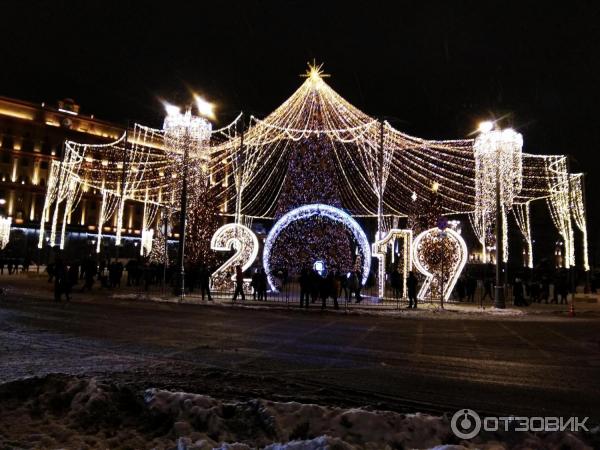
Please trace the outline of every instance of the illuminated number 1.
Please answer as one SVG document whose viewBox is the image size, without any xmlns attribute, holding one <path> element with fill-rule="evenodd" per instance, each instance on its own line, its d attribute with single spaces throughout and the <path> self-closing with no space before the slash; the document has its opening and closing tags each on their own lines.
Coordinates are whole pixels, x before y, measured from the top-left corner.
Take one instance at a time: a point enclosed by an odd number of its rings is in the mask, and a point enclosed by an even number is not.
<svg viewBox="0 0 600 450">
<path fill-rule="evenodd" d="M 390 242 L 393 244 L 397 238 L 402 238 L 404 243 L 403 250 L 403 264 L 402 273 L 404 282 L 403 285 L 403 297 L 406 298 L 407 294 L 407 289 L 406 280 L 408 276 L 408 272 L 412 269 L 412 230 L 391 229 L 383 239 L 377 241 L 372 244 L 372 256 L 376 257 L 379 261 L 378 268 L 378 286 L 379 298 L 384 298 L 385 292 L 385 273 L 387 248 Z"/>
</svg>

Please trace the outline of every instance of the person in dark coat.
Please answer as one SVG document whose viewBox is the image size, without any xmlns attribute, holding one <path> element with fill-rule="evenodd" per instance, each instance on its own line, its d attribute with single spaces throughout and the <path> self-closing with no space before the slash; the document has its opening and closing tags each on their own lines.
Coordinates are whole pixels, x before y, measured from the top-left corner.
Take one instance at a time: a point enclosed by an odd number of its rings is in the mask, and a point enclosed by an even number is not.
<svg viewBox="0 0 600 450">
<path fill-rule="evenodd" d="M 310 285 L 311 303 L 315 303 L 319 295 L 321 289 L 321 285 L 322 279 L 318 272 L 314 269 L 310 271 Z"/>
<path fill-rule="evenodd" d="M 465 283 L 463 277 L 459 277 L 455 286 L 455 292 L 457 297 L 460 302 L 463 302 L 465 297 Z"/>
<path fill-rule="evenodd" d="M 310 294 L 311 288 L 311 282 L 310 271 L 306 267 L 301 270 L 299 279 L 300 291 L 300 308 L 304 307 L 308 308 Z"/>
<path fill-rule="evenodd" d="M 212 301 L 210 286 L 210 279 L 211 273 L 207 266 L 203 264 L 200 269 L 199 275 L 199 279 L 202 301 L 204 301 L 206 295 L 208 300 L 208 301 Z"/>
<path fill-rule="evenodd" d="M 409 302 L 408 308 L 417 308 L 417 279 L 413 272 L 414 271 L 410 271 L 406 283 L 407 283 L 407 287 Z"/>
<path fill-rule="evenodd" d="M 245 302 L 245 296 L 243 288 L 244 282 L 243 272 L 241 266 L 237 265 L 235 268 L 235 288 L 234 295 L 232 301 L 235 302 L 239 294 L 241 296 L 241 300 Z"/>
<path fill-rule="evenodd" d="M 57 303 L 61 301 L 62 294 L 67 292 L 67 286 L 68 282 L 67 273 L 67 268 L 66 266 L 60 257 L 58 257 L 54 265 L 54 299 Z M 67 298 L 68 300 L 68 293 Z"/>
<path fill-rule="evenodd" d="M 268 281 L 267 276 L 265 270 L 261 268 L 259 271 L 257 280 L 258 282 L 258 300 L 261 301 L 266 301 L 267 299 L 267 291 Z"/>
<path fill-rule="evenodd" d="M 398 299 L 402 297 L 403 278 L 396 266 L 390 275 L 390 284 L 392 288 L 393 294 L 394 299 Z"/>
<path fill-rule="evenodd" d="M 473 303 L 474 301 L 475 294 L 477 285 L 477 281 L 476 278 L 471 275 L 467 275 L 465 280 L 465 284 L 467 301 Z"/>
</svg>

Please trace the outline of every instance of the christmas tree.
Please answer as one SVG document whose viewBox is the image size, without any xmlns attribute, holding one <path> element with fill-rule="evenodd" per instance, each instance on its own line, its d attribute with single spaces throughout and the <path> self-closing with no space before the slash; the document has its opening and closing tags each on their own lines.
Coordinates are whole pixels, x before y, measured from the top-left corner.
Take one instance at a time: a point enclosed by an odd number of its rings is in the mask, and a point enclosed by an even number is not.
<svg viewBox="0 0 600 450">
<path fill-rule="evenodd" d="M 219 227 L 218 204 L 214 187 L 210 186 L 208 179 L 201 178 L 189 187 L 188 198 L 188 214 L 186 224 L 186 259 L 191 265 L 202 264 L 213 265 L 216 258 L 215 252 L 211 250 L 210 245 L 212 237 Z"/>
<path fill-rule="evenodd" d="M 303 267 L 312 267 L 317 260 L 324 261 L 327 269 L 345 272 L 353 269 L 354 256 L 352 236 L 344 225 L 320 216 L 314 216 L 308 219 L 294 222 L 284 229 L 275 243 L 271 255 L 271 266 L 275 269 L 285 269 L 291 274 L 298 274 Z M 278 202 L 275 216 L 275 220 L 291 210 L 307 204 L 321 203 L 336 207 L 341 207 L 340 195 L 335 170 L 333 149 L 328 137 L 311 136 L 292 145 L 287 173 Z"/>
</svg>

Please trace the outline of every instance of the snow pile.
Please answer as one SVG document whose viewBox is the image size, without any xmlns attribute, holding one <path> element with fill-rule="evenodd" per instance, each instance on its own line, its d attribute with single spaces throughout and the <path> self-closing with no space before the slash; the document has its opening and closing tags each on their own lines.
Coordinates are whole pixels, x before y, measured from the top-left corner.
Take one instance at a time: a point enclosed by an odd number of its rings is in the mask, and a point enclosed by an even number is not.
<svg viewBox="0 0 600 450">
<path fill-rule="evenodd" d="M 484 449 L 495 450 L 514 447 L 536 449 L 560 448 L 581 449 L 592 449 L 571 433 L 548 433 L 537 435 L 526 433 L 498 433 L 493 436 L 485 436 L 463 443 L 451 433 L 448 418 L 421 414 L 402 414 L 386 411 L 374 411 L 362 409 L 347 409 L 292 402 L 285 403 L 266 400 L 254 400 L 243 402 L 222 402 L 209 396 L 152 389 L 145 392 L 145 401 L 151 414 L 162 421 L 171 421 L 177 438 L 178 450 L 248 450 L 256 448 L 267 450 L 389 450 L 401 448 L 434 448 L 438 450 Z M 505 446 L 504 441 L 512 444 Z"/>
<path fill-rule="evenodd" d="M 31 378 L 0 385 L 0 448 L 69 448 L 88 449 L 127 448 L 135 449 L 220 450 L 391 450 L 405 448 L 432 448 L 436 450 L 498 449 L 585 449 L 600 448 L 599 429 L 583 436 L 570 433 L 498 433 L 481 435 L 471 441 L 461 441 L 452 434 L 447 417 L 439 417 L 423 414 L 405 414 L 356 408 L 348 409 L 293 402 L 278 402 L 260 399 L 244 401 L 225 401 L 204 395 L 153 389 L 142 392 L 111 382 L 101 382 L 96 379 L 63 375 L 50 375 L 43 378 Z"/>
</svg>

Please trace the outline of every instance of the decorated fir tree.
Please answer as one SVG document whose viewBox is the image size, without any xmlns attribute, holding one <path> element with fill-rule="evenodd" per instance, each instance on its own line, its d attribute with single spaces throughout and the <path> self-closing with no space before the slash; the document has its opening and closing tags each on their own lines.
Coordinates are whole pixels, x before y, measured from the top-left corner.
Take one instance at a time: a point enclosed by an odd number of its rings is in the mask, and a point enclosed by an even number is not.
<svg viewBox="0 0 600 450">
<path fill-rule="evenodd" d="M 189 190 L 188 205 L 186 228 L 186 260 L 193 265 L 202 263 L 210 265 L 214 263 L 216 256 L 215 252 L 211 250 L 210 246 L 211 238 L 219 227 L 218 204 L 215 190 L 207 180 L 203 179 L 191 185 Z"/>
<path fill-rule="evenodd" d="M 345 272 L 352 270 L 354 264 L 353 241 L 351 235 L 345 226 L 324 217 L 317 216 L 309 219 L 293 222 L 281 233 L 271 252 L 271 266 L 278 269 L 285 269 L 291 274 L 297 274 L 304 267 L 312 267 L 317 260 L 324 261 L 328 270 L 333 270 Z M 291 210 L 304 205 L 319 203 L 341 208 L 341 199 L 335 170 L 334 151 L 328 138 L 312 136 L 292 145 L 287 173 L 277 205 L 275 220 Z"/>
</svg>

